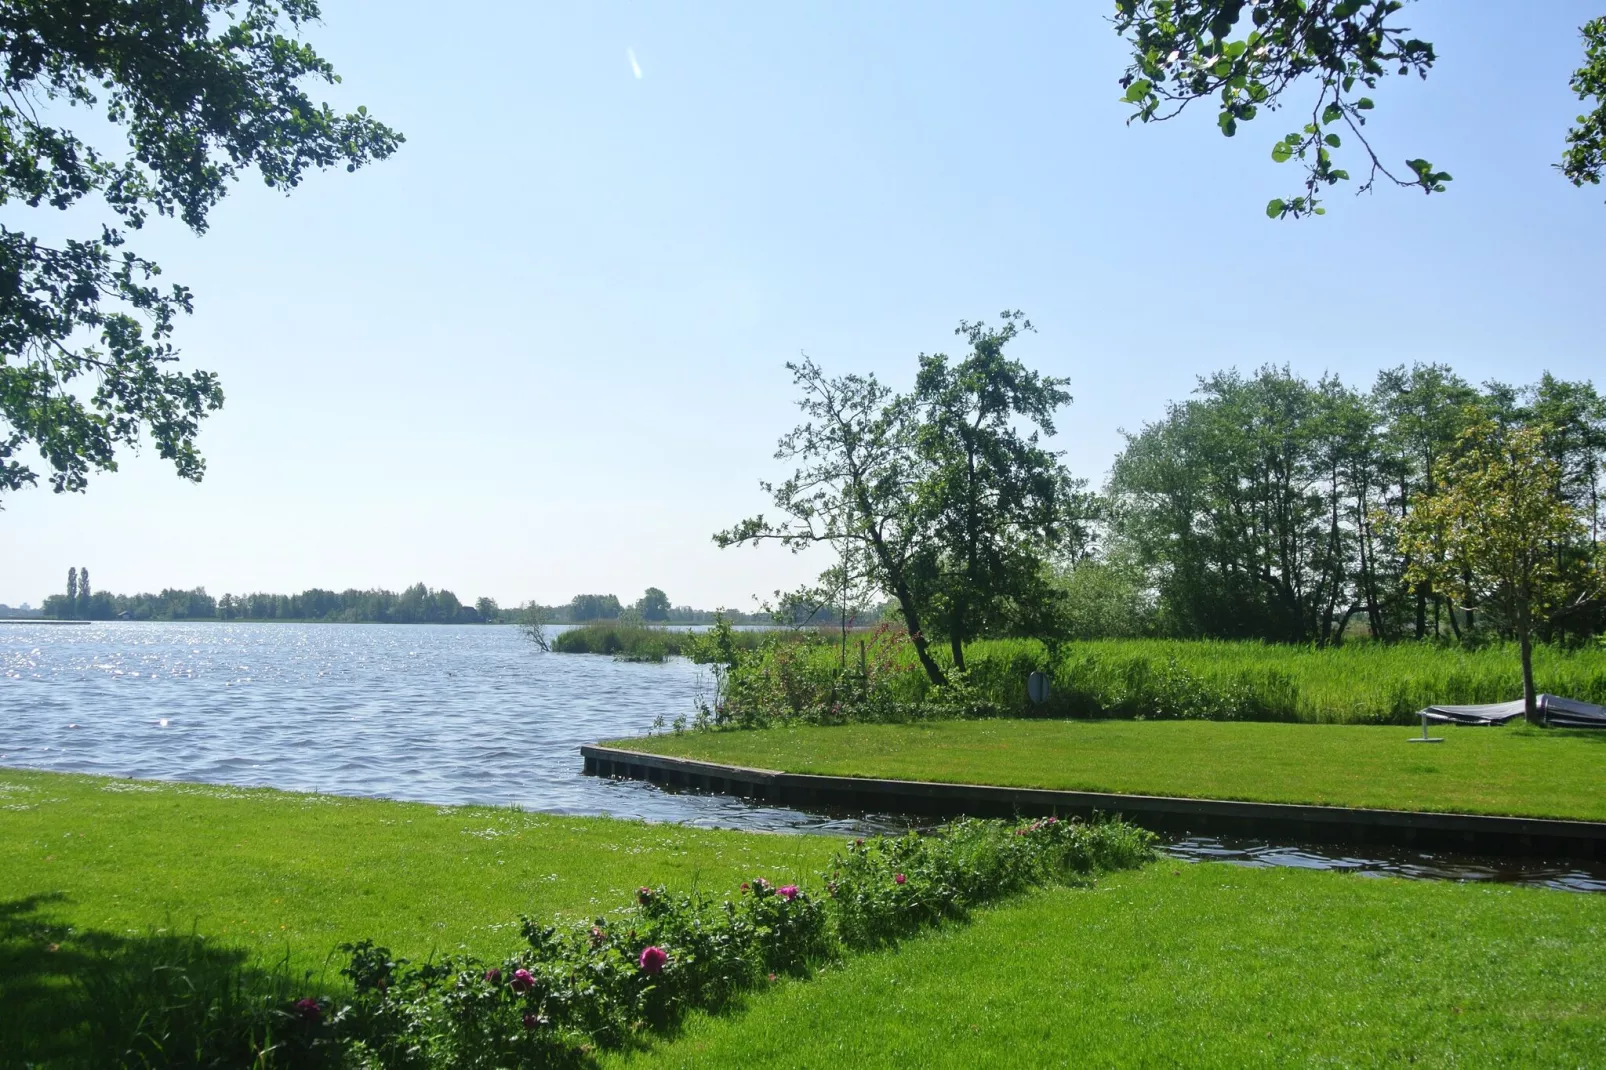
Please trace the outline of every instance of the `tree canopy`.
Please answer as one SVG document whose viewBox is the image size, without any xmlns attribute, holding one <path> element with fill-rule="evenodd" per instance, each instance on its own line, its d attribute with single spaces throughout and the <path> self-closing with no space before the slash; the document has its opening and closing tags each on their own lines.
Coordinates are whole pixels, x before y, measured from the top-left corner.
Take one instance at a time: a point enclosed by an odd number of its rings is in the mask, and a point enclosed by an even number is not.
<svg viewBox="0 0 1606 1070">
<path fill-rule="evenodd" d="M 1210 101 L 1217 110 L 1216 122 L 1224 136 L 1235 137 L 1240 125 L 1297 100 L 1300 119 L 1272 145 L 1271 156 L 1278 164 L 1297 160 L 1304 174 L 1300 190 L 1269 201 L 1265 212 L 1274 219 L 1323 214 L 1322 195 L 1334 185 L 1353 179 L 1349 170 L 1338 165 L 1338 155 L 1348 141 L 1363 170 L 1358 192 L 1370 191 L 1379 180 L 1431 194 L 1445 191 L 1452 175 L 1417 157 L 1395 164 L 1382 160 L 1367 138 L 1366 125 L 1377 105 L 1371 95 L 1388 75 L 1427 77 L 1438 57 L 1433 45 L 1397 21 L 1408 0 L 1115 0 L 1114 26 L 1132 47 L 1131 61 L 1120 83 L 1134 111 L 1130 121 L 1146 123 L 1172 120 L 1195 102 Z M 1606 17 L 1584 25 L 1585 59 L 1569 83 L 1581 101 L 1599 103 L 1568 133 L 1560 171 L 1576 185 L 1600 183 L 1606 156 Z"/>
<path fill-rule="evenodd" d="M 825 542 L 837 550 L 839 574 L 822 576 L 822 591 L 847 590 L 852 576 L 865 575 L 873 588 L 894 601 L 927 676 L 936 684 L 947 683 L 947 673 L 931 654 L 932 637 L 949 639 L 955 669 L 964 670 L 964 641 L 1041 623 L 1035 611 L 1051 559 L 1074 524 L 1074 484 L 1056 455 L 1040 446 L 1039 433 L 1053 434 L 1053 414 L 1070 400 L 1062 380 L 1039 375 L 1003 355 L 1004 347 L 1030 325 L 1019 312 L 1004 312 L 998 328 L 962 321 L 957 331 L 971 349 L 957 364 L 944 354 L 921 355 L 914 390 L 900 394 L 870 375 L 828 376 L 810 360 L 790 365 L 805 421 L 780 439 L 775 458 L 799 466 L 784 483 L 761 483 L 781 516 L 773 521 L 760 514 L 713 536 L 720 547 L 776 541 L 796 551 Z"/>
<path fill-rule="evenodd" d="M 1112 567 L 1154 597 L 1153 630 L 1182 637 L 1252 638 L 1324 644 L 1340 642 L 1354 622 L 1380 640 L 1471 633 L 1515 636 L 1519 623 L 1508 604 L 1464 597 L 1422 566 L 1418 544 L 1397 537 L 1425 502 L 1434 501 L 1468 464 L 1468 427 L 1491 420 L 1501 427 L 1532 427 L 1545 462 L 1554 466 L 1556 495 L 1580 522 L 1556 553 L 1584 558 L 1599 552 L 1602 519 L 1601 472 L 1606 456 L 1606 402 L 1588 382 L 1567 382 L 1548 375 L 1520 390 L 1496 382 L 1477 389 L 1440 364 L 1386 369 L 1365 392 L 1330 376 L 1311 384 L 1284 368 L 1266 367 L 1249 376 L 1230 371 L 1203 377 L 1194 398 L 1171 405 L 1166 417 L 1132 434 L 1113 467 L 1107 491 L 1108 545 L 1098 567 Z M 1606 623 L 1606 605 L 1580 587 L 1534 618 L 1534 629 L 1545 638 L 1592 635 Z M 1094 576 L 1106 591 L 1113 578 L 1106 572 Z"/>
<path fill-rule="evenodd" d="M 1546 425 L 1510 426 L 1473 410 L 1459 438 L 1459 455 L 1449 464 L 1443 488 L 1419 500 L 1414 510 L 1399 523 L 1400 549 L 1409 562 L 1404 578 L 1445 592 L 1467 609 L 1488 609 L 1510 622 L 1520 644 L 1526 714 L 1531 721 L 1536 713 L 1531 644 L 1536 624 L 1600 596 L 1603 588 L 1596 546 L 1588 543 L 1588 530 L 1578 510 L 1568 500 L 1562 463 L 1547 450 Z"/>
<path fill-rule="evenodd" d="M 344 164 L 348 171 L 392 154 L 403 138 L 360 109 L 344 116 L 309 97 L 302 83 L 339 81 L 331 65 L 293 35 L 320 16 L 314 0 L 0 0 L 0 203 L 12 211 L 0 229 L 0 495 L 37 482 L 40 474 L 19 455 L 26 447 L 38 454 L 55 491 L 82 491 L 92 471 L 114 470 L 117 451 L 148 438 L 184 479 L 199 480 L 205 464 L 195 444 L 200 420 L 223 404 L 222 388 L 213 372 L 179 370 L 172 337 L 176 315 L 192 311 L 191 291 L 181 285 L 159 286 L 160 267 L 127 248 L 128 232 L 141 229 L 152 215 L 177 218 L 198 234 L 205 232 L 209 213 L 242 171 L 255 167 L 269 187 L 290 191 L 309 170 Z M 53 245 L 15 228 L 19 208 L 100 215 L 84 237 Z M 107 148 L 121 134 L 123 149 Z M 101 137 L 102 121 L 115 132 Z"/>
</svg>

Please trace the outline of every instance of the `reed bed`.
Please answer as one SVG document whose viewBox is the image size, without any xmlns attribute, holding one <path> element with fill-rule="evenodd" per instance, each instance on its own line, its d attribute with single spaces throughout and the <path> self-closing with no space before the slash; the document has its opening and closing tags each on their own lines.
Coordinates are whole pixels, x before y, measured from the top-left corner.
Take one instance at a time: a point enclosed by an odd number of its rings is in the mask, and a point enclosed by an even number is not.
<svg viewBox="0 0 1606 1070">
<path fill-rule="evenodd" d="M 1429 643 L 1401 644 L 1358 643 L 1322 648 L 1225 641 L 1103 640 L 1060 644 L 1056 650 L 1035 639 L 981 640 L 967 647 L 966 689 L 995 715 L 1014 717 L 1198 719 L 1407 725 L 1425 705 L 1501 702 L 1522 697 L 1520 663 L 1516 644 L 1495 644 L 1472 649 Z M 1535 678 L 1540 691 L 1606 705 L 1606 646 L 1575 649 L 1540 647 L 1535 654 Z M 871 659 L 890 663 L 897 670 L 876 675 L 872 686 L 886 691 L 885 709 L 919 709 L 940 698 L 926 679 L 906 638 L 896 634 L 871 637 Z M 856 647 L 845 660 L 836 648 L 822 645 L 807 652 L 823 674 L 834 662 L 850 675 L 858 655 Z M 1026 678 L 1036 669 L 1051 675 L 1051 695 L 1043 705 L 1033 705 L 1026 695 Z M 946 650 L 933 650 L 942 664 L 951 663 Z"/>
</svg>

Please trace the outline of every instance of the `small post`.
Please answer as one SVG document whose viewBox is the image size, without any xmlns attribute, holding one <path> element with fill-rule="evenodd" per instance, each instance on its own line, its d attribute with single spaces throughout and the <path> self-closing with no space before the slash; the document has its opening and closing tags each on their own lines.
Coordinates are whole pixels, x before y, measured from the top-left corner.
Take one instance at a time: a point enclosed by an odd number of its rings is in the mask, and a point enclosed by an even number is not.
<svg viewBox="0 0 1606 1070">
<path fill-rule="evenodd" d="M 1407 742 L 1426 743 L 1440 743 L 1444 741 L 1444 737 L 1430 737 L 1428 731 L 1428 719 L 1426 711 L 1421 712 L 1422 733 L 1421 737 L 1410 737 Z"/>
</svg>

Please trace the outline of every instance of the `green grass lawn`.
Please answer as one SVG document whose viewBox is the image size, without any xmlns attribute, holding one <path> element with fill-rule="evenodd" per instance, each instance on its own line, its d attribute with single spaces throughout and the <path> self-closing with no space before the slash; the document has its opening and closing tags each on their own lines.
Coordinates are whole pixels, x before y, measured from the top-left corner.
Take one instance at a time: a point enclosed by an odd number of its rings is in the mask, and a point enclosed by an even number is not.
<svg viewBox="0 0 1606 1070">
<path fill-rule="evenodd" d="M 675 1040 L 607 1061 L 609 1067 L 843 1067 L 1374 1066 L 1606 1066 L 1606 897 L 1527 889 L 1374 879 L 1332 873 L 1163 863 L 1106 877 L 1092 890 L 1055 889 L 979 914 L 973 923 L 914 940 L 891 952 L 855 959 L 806 983 L 782 982 L 738 1015 L 694 1018 Z"/>
<path fill-rule="evenodd" d="M 780 982 L 731 1015 L 693 1019 L 678 1037 L 613 1062 L 636 1065 L 910 1066 L 1336 1063 L 1602 1065 L 1606 1047 L 1606 896 L 1163 862 L 1082 888 L 1039 892 L 898 947 L 830 967 L 810 982 Z M 146 942 L 160 930 L 195 932 L 260 962 L 289 954 L 297 966 L 319 966 L 337 942 L 369 936 L 413 957 L 460 946 L 493 957 L 517 942 L 517 914 L 583 916 L 621 906 L 641 883 L 724 892 L 751 875 L 810 883 L 840 843 L 826 837 L 758 835 L 525 813 L 0 770 L 0 1067 L 29 1043 L 67 1045 L 72 1023 L 52 1020 L 50 994 L 67 970 L 98 969 L 91 938 Z"/>
<path fill-rule="evenodd" d="M 478 954 L 499 955 L 517 943 L 517 915 L 579 917 L 621 905 L 644 883 L 724 891 L 753 875 L 789 880 L 814 874 L 840 844 L 824 837 L 734 833 L 590 818 L 554 817 L 508 809 L 451 807 L 191 784 L 171 784 L 0 769 L 0 905 L 46 896 L 35 912 L 74 927 L 120 935 L 193 930 L 268 957 L 290 953 L 300 963 L 319 965 L 338 942 L 367 937 L 414 958 L 462 946 Z"/>
<path fill-rule="evenodd" d="M 754 731 L 698 732 L 619 741 L 617 745 L 650 752 L 788 772 L 1261 801 L 1606 820 L 1606 733 L 1536 729 L 1525 725 L 1500 728 L 1446 728 L 1444 744 L 1407 744 L 1410 731 L 1399 727 L 1257 723 L 1006 720 L 978 720 L 895 725 L 806 726 Z"/>
</svg>

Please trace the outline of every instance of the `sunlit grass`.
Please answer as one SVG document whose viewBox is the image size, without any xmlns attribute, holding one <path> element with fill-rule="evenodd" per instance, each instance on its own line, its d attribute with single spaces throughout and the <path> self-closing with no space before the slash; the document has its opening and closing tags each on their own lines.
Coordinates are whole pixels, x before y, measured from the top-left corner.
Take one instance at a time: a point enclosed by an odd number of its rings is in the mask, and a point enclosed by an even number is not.
<svg viewBox="0 0 1606 1070">
<path fill-rule="evenodd" d="M 1543 816 L 1606 820 L 1606 734 L 1528 727 L 1440 729 L 1445 743 L 1408 744 L 1409 729 L 1385 726 L 1271 724 L 1263 723 L 999 720 L 886 725 L 801 726 L 754 731 L 695 732 L 621 741 L 620 746 L 737 765 L 804 773 L 1294 803 Z"/>
<path fill-rule="evenodd" d="M 289 952 L 298 963 L 318 966 L 339 942 L 367 937 L 414 958 L 457 947 L 494 957 L 518 943 L 517 915 L 582 917 L 623 904 L 642 883 L 725 890 L 754 875 L 785 882 L 816 872 L 839 844 L 824 837 L 751 834 L 596 818 L 558 817 L 500 808 L 453 807 L 206 785 L 162 783 L 0 769 L 0 903 L 44 895 L 50 917 L 81 929 L 121 934 L 195 931 L 274 959 Z"/>
<path fill-rule="evenodd" d="M 785 1066 L 797 1068 L 1043 1066 L 1595 1066 L 1606 1062 L 1606 897 L 1543 890 L 1376 879 L 1334 873 L 1163 863 L 1101 879 L 1094 889 L 1049 889 L 886 953 L 856 959 L 807 983 L 784 983 L 737 1015 L 695 1018 L 677 1039 L 604 1061 L 615 1067 Z"/>
</svg>

